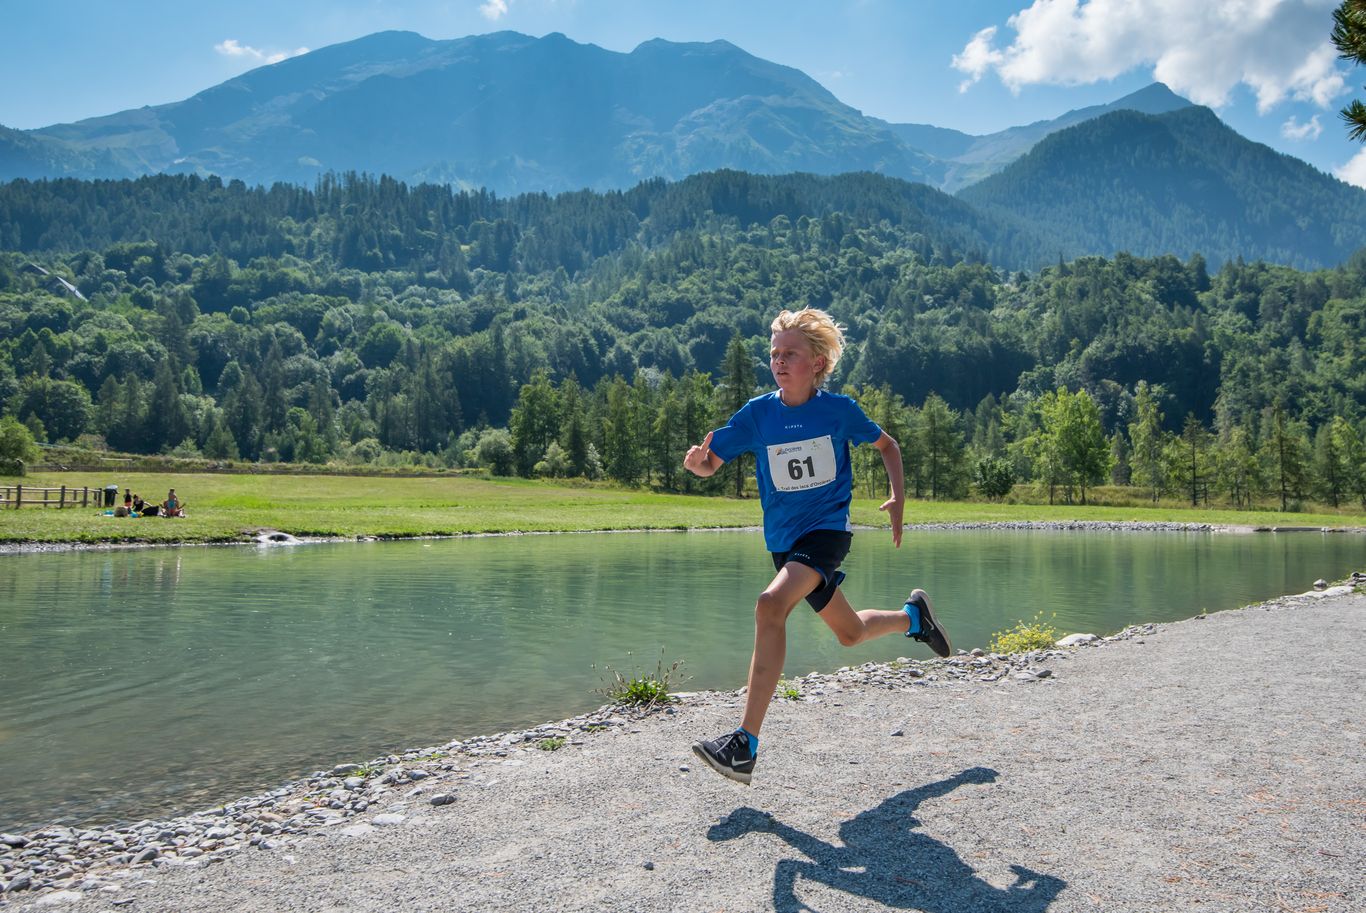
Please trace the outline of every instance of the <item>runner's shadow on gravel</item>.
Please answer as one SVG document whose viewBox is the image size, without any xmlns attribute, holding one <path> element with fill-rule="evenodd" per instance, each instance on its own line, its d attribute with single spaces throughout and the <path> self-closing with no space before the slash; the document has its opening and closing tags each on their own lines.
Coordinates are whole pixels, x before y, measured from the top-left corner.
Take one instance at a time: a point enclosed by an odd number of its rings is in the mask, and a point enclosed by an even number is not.
<svg viewBox="0 0 1366 913">
<path fill-rule="evenodd" d="M 1004 890 L 983 881 L 952 847 L 921 832 L 913 814 L 924 801 L 945 796 L 961 785 L 991 783 L 999 776 L 995 770 L 975 766 L 950 778 L 904 791 L 839 825 L 840 846 L 833 845 L 789 826 L 752 808 L 742 807 L 708 830 L 707 839 L 720 842 L 753 833 L 772 833 L 808 858 L 779 860 L 775 872 L 773 898 L 776 913 L 794 913 L 811 910 L 796 897 L 798 880 L 814 882 L 892 907 L 939 913 L 1044 913 L 1066 884 L 1062 879 L 1011 865 L 1016 881 Z"/>
</svg>

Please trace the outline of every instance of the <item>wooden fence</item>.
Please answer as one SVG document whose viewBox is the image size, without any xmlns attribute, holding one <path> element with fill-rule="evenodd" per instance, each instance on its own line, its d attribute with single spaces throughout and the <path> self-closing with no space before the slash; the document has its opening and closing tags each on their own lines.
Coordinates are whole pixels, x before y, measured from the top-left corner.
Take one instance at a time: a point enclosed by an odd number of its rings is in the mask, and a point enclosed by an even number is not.
<svg viewBox="0 0 1366 913">
<path fill-rule="evenodd" d="M 28 507 L 58 508 L 79 507 L 101 507 L 103 502 L 104 489 L 84 487 L 79 488 L 62 486 L 58 488 L 28 487 L 21 485 L 0 485 L 0 509 Z"/>
</svg>

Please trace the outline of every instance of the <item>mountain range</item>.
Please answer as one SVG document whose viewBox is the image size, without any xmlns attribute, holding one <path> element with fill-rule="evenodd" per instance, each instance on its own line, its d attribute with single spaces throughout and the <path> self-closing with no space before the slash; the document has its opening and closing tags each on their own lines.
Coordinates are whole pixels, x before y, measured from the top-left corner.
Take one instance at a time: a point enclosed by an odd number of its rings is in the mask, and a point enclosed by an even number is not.
<svg viewBox="0 0 1366 913">
<path fill-rule="evenodd" d="M 1246 139 L 1159 83 L 1108 104 L 981 136 L 920 124 L 894 124 L 862 114 L 798 70 L 755 57 L 727 42 L 678 43 L 655 39 L 626 54 L 578 43 L 558 33 L 536 38 L 509 31 L 437 42 L 411 32 L 383 32 L 264 66 L 181 101 L 27 131 L 0 128 L 0 178 L 131 178 L 159 172 L 213 174 L 254 184 L 313 183 L 321 174 L 353 171 L 508 194 L 623 189 L 652 178 L 677 179 L 722 168 L 761 174 L 872 172 L 934 187 L 1040 238 L 1064 257 L 1127 250 L 1136 254 L 1204 252 L 1214 261 L 1240 255 L 1304 266 L 1334 265 L 1366 243 L 1366 192 Z"/>
<path fill-rule="evenodd" d="M 1072 111 L 1061 117 L 980 137 L 926 125 L 890 123 L 861 114 L 800 71 L 760 59 L 724 41 L 683 44 L 654 39 L 625 54 L 577 43 L 558 33 L 535 39 L 511 31 L 438 42 L 410 32 L 383 32 L 258 68 L 182 101 L 28 131 L 0 129 L 0 179 L 66 176 L 88 178 L 132 177 L 159 172 L 211 173 L 252 183 L 311 182 L 321 173 L 353 170 L 504 193 L 625 188 L 647 178 L 680 179 L 694 173 L 725 168 L 760 173 L 874 171 L 952 191 L 1002 169 L 1051 132 L 1123 108 L 1154 115 L 1190 105 L 1158 83 L 1109 105 Z"/>
</svg>

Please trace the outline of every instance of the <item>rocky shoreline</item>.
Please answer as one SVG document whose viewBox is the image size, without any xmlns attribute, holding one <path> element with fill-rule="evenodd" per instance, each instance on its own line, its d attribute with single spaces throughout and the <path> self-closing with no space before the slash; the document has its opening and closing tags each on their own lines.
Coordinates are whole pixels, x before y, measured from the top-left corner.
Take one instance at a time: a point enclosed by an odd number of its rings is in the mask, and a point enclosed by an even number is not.
<svg viewBox="0 0 1366 913">
<path fill-rule="evenodd" d="M 684 692 L 672 703 L 645 708 L 608 704 L 588 714 L 527 729 L 455 741 L 331 768 L 257 796 L 246 797 L 207 811 L 160 821 L 143 821 L 114 827 L 51 827 L 24 834 L 0 834 L 0 898 L 13 898 L 21 892 L 73 891 L 118 893 L 122 885 L 162 866 L 205 866 L 246 850 L 270 851 L 285 848 L 291 839 L 322 829 L 366 821 L 361 827 L 385 827 L 401 822 L 375 810 L 400 799 L 440 806 L 459 802 L 461 787 L 478 782 L 491 762 L 500 766 L 527 752 L 574 749 L 596 734 L 631 725 L 653 714 L 675 714 L 684 706 L 701 706 L 730 700 L 743 692 Z M 852 689 L 934 687 L 953 682 L 1039 681 L 1053 676 L 1055 663 L 1068 659 L 1073 649 L 1156 635 L 1162 625 L 1133 625 L 1112 636 L 1074 635 L 1065 648 L 1006 655 L 975 650 L 947 659 L 915 660 L 904 658 L 888 663 L 868 663 L 828 673 L 813 673 L 787 682 L 803 702 L 817 702 Z"/>
<path fill-rule="evenodd" d="M 106 894 L 117 907 L 129 887 L 147 884 L 147 875 L 158 869 L 203 867 L 243 853 L 287 850 L 293 842 L 329 828 L 356 835 L 404 823 L 403 809 L 415 804 L 439 808 L 460 802 L 467 787 L 488 786 L 499 770 L 540 752 L 577 750 L 596 735 L 612 731 L 637 731 L 648 717 L 733 704 L 742 692 L 682 692 L 674 702 L 646 708 L 606 705 L 588 714 L 523 730 L 471 738 L 334 767 L 267 792 L 198 813 L 163 820 L 102 827 L 49 827 L 23 834 L 0 834 L 0 905 L 37 898 L 52 904 Z M 781 702 L 822 703 L 851 692 L 945 688 L 954 685 L 1028 685 L 1060 675 L 1078 650 L 1147 639 L 1181 622 L 1133 625 L 1114 635 L 1075 634 L 1063 639 L 1052 649 L 1005 655 L 976 650 L 950 658 L 869 663 L 787 681 Z M 1261 604 L 1265 605 L 1351 595 L 1366 584 L 1366 573 L 1356 572 L 1342 584 Z"/>
</svg>

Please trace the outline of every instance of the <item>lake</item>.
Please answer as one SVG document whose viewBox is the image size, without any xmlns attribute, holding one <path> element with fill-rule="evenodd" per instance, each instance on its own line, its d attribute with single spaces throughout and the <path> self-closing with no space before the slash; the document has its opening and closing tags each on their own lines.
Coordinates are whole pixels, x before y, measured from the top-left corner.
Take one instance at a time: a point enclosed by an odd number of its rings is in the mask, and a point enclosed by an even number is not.
<svg viewBox="0 0 1366 913">
<path fill-rule="evenodd" d="M 752 640 L 752 601 L 773 571 L 759 533 L 729 531 L 514 536 L 447 540 L 72 552 L 0 556 L 0 830 L 166 817 L 251 794 L 336 763 L 564 718 L 598 706 L 611 669 L 629 675 L 683 660 L 684 690 L 739 688 L 744 682 Z M 1309 589 L 1316 578 L 1338 579 L 1366 565 L 1366 537 L 1349 534 L 1237 534 L 1137 531 L 914 531 L 896 551 L 885 530 L 857 534 L 844 590 L 856 608 L 897 608 L 913 585 L 927 588 L 957 648 L 986 647 L 993 633 L 1041 613 L 1063 632 L 1111 633 L 1136 622 L 1173 620 Z M 899 636 L 844 649 L 804 604 L 789 624 L 788 676 L 898 656 L 930 658 L 927 648 Z"/>
</svg>

